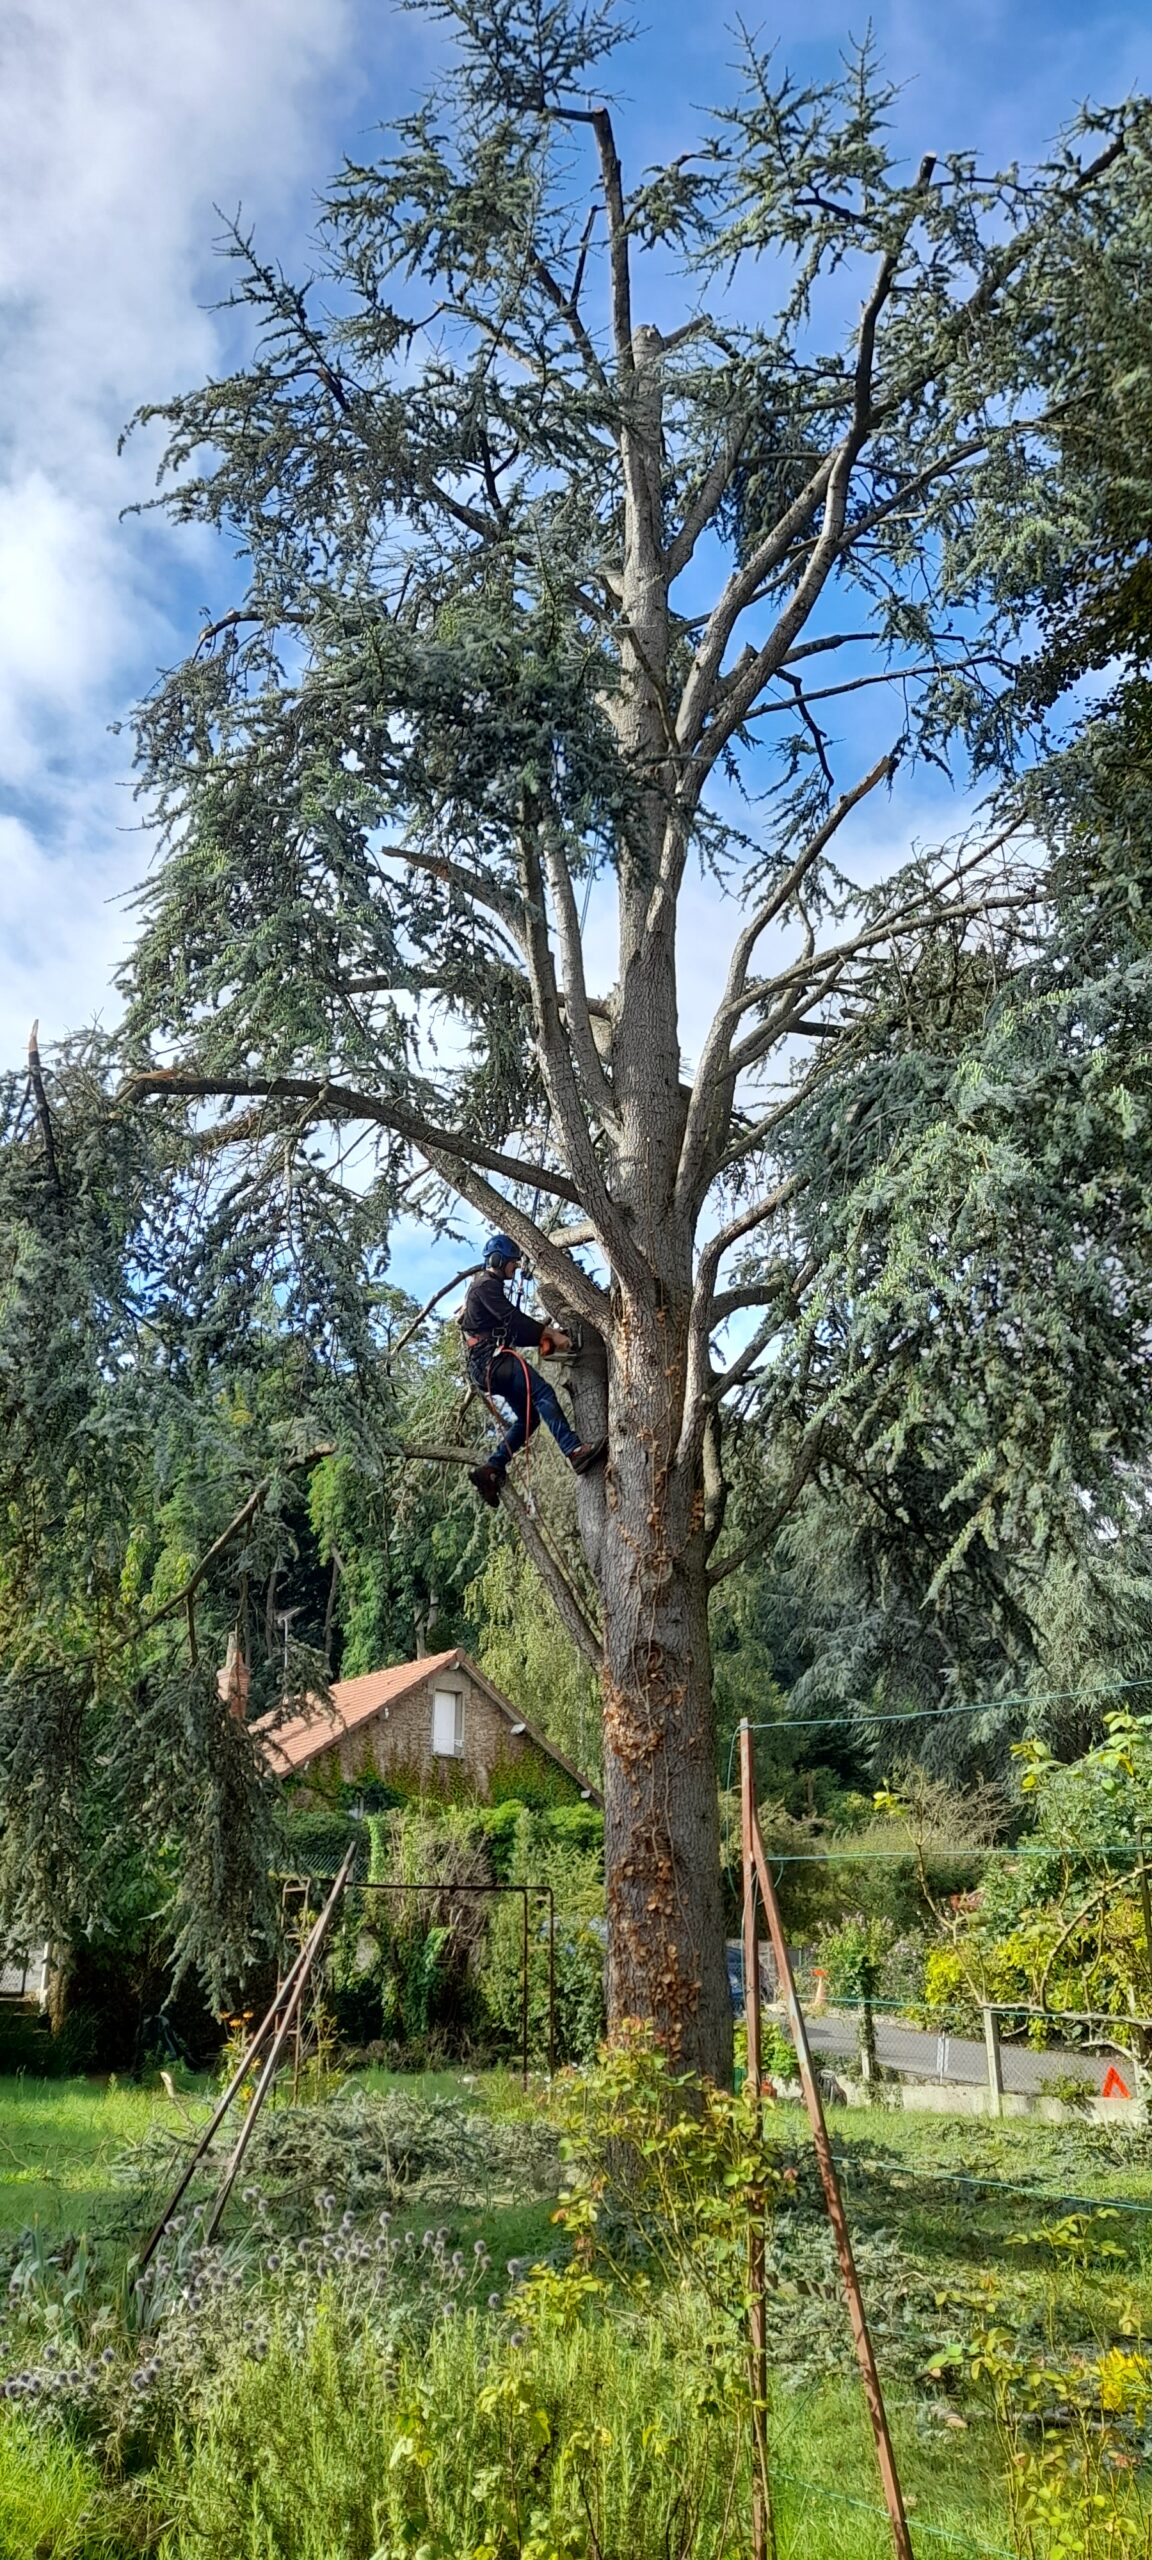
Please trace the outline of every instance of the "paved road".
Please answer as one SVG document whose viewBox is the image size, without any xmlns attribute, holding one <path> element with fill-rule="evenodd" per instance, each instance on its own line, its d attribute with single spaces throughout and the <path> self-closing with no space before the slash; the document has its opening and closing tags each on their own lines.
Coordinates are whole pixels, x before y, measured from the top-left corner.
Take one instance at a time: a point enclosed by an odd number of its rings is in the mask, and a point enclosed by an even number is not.
<svg viewBox="0 0 1152 2560">
<path fill-rule="evenodd" d="M 939 2035 L 876 2016 L 877 2055 L 881 2064 L 939 2083 L 987 2086 L 987 2062 L 983 2039 Z M 1005 2091 L 1033 2095 L 1045 2082 L 1072 2075 L 1102 2088 L 1112 2067 L 1131 2090 L 1134 2077 L 1120 2051 L 1038 2050 L 1003 2043 L 1001 2050 L 1002 2077 Z M 832 2010 L 821 2015 L 806 2012 L 812 2051 L 830 2063 L 855 2059 L 858 2051 L 858 2013 Z M 731 1944 L 728 1951 L 730 1984 L 738 2014 L 743 2010 L 740 1946 Z"/>
<path fill-rule="evenodd" d="M 877 2057 L 880 2063 L 936 2082 L 987 2086 L 987 2062 L 983 2041 L 957 2036 L 940 2036 L 879 2018 L 876 2022 Z M 1131 2090 L 1131 2073 L 1126 2071 L 1123 2058 L 1114 2052 L 1044 2051 L 1001 2045 L 1003 2088 L 1012 2093 L 1035 2093 L 1047 2081 L 1072 2075 L 1101 2089 L 1111 2067 L 1116 2067 Z M 846 2013 L 807 2017 L 812 2050 L 831 2059 L 855 2057 L 859 2045 L 856 2017 Z"/>
</svg>

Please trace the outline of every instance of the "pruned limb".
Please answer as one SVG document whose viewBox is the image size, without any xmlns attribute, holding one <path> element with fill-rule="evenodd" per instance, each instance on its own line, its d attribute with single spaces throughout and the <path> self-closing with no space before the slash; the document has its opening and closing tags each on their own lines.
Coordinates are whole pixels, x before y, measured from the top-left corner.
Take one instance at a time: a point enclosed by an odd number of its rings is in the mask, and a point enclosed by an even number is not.
<svg viewBox="0 0 1152 2560">
<path fill-rule="evenodd" d="M 599 1674 L 603 1665 L 603 1642 L 593 1628 L 574 1586 L 518 1490 L 505 1475 L 500 1494 L 501 1503 L 508 1512 L 567 1632 L 590 1667 Z"/>
<path fill-rule="evenodd" d="M 443 1299 L 465 1280 L 475 1276 L 484 1267 L 479 1264 L 472 1264 L 459 1271 L 432 1296 L 397 1341 L 388 1351 L 386 1365 L 390 1368 L 391 1364 L 414 1337 L 427 1317 Z"/>
<path fill-rule="evenodd" d="M 264 1079 L 191 1076 L 175 1070 L 151 1069 L 132 1078 L 125 1090 L 197 1098 L 235 1098 L 296 1099 L 313 1107 L 321 1118 L 364 1120 L 383 1127 L 412 1144 L 434 1161 L 462 1152 L 469 1163 L 521 1184 L 532 1184 L 577 1207 L 583 1204 L 575 1185 L 557 1171 L 462 1138 L 456 1132 L 439 1127 L 393 1096 L 375 1096 L 328 1081 L 283 1077 Z"/>
<path fill-rule="evenodd" d="M 402 1443 L 387 1453 L 408 1460 L 472 1467 L 477 1466 L 476 1450 L 448 1444 L 428 1443 Z"/>
</svg>

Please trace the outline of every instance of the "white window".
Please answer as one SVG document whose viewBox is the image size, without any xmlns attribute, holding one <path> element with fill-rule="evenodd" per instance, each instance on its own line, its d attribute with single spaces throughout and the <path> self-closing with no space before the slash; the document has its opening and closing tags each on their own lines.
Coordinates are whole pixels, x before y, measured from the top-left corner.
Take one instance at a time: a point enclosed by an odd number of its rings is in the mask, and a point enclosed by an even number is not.
<svg viewBox="0 0 1152 2560">
<path fill-rule="evenodd" d="M 433 1695 L 432 1749 L 435 1757 L 459 1757 L 463 1755 L 464 1743 L 464 1711 L 463 1698 L 460 1693 L 437 1689 Z"/>
</svg>

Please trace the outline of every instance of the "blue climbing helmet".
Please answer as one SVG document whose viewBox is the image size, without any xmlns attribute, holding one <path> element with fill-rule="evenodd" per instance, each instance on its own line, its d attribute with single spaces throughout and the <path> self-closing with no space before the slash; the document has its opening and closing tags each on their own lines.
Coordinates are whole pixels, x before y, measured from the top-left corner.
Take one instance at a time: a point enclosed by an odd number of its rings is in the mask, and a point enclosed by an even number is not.
<svg viewBox="0 0 1152 2560">
<path fill-rule="evenodd" d="M 522 1253 L 510 1237 L 502 1233 L 496 1233 L 487 1240 L 483 1250 L 484 1267 L 501 1273 L 508 1260 L 523 1261 Z"/>
</svg>

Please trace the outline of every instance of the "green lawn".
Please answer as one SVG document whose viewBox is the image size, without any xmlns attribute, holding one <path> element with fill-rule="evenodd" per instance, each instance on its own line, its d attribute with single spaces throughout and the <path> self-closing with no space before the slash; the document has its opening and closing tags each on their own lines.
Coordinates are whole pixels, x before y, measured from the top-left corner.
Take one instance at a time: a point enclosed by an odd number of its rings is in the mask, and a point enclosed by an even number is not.
<svg viewBox="0 0 1152 2560">
<path fill-rule="evenodd" d="M 1002 2124 L 873 2110 L 833 2110 L 830 2123 L 884 2363 L 897 2350 L 888 2378 L 890 2415 L 922 2560 L 949 2549 L 1005 2549 L 1003 2494 L 986 2424 L 948 2414 L 900 2349 L 884 2292 L 892 2244 L 939 2289 L 942 2334 L 970 2329 L 982 2287 L 1026 2325 L 1069 2347 L 1115 2337 L 1120 2302 L 1145 2339 L 1152 2334 L 1152 2153 L 1139 2133 L 1011 2120 Z M 141 2088 L 90 2079 L 43 2081 L 0 2077 L 0 2232 L 88 2233 L 128 2247 L 148 2205 L 116 2176 L 117 2157 L 157 2126 L 189 2139 L 206 2120 L 213 2093 L 206 2082 L 171 2099 L 159 2083 Z M 826 2380 L 810 2365 L 800 2387 L 781 2370 L 772 2384 L 779 2560 L 884 2560 L 890 2545 L 861 2398 L 837 2348 Z M 130 2484 L 116 2490 L 114 2528 L 106 2541 L 104 2496 L 71 2454 L 27 2437 L 21 2420 L 5 2418 L 0 2427 L 0 2560 L 40 2547 L 61 2560 L 115 2560 L 137 2546 L 122 2537 Z M 400 2204 L 396 2223 L 435 2221 L 466 2254 L 483 2238 L 500 2279 L 507 2259 L 537 2259 L 558 2244 L 549 2201 L 545 2198 L 490 2207 Z M 402 2076 L 373 2070 L 361 2082 L 370 2093 L 396 2088 L 429 2102 L 448 2097 L 517 2117 L 526 2104 L 516 2075 L 439 2072 Z M 812 2147 L 802 2109 L 782 2105 L 772 2120 L 809 2190 Z M 773 2324 L 804 2321 L 809 2287 L 791 2282 L 769 2304 Z M 48 2538 L 29 2544 L 26 2524 L 39 2496 Z M 842 2314 L 834 2278 L 831 2327 L 840 2341 Z M 1121 2202 L 1150 2209 L 1095 2222 Z M 1093 2228 L 1117 2254 L 1105 2261 L 1091 2243 Z M 65 2518 L 87 2518 L 81 2538 L 70 2542 Z M 1078 2244 L 1076 2214 L 1090 2237 Z M 62 2530 L 52 2539 L 54 2502 Z"/>
<path fill-rule="evenodd" d="M 86 2231 L 92 2236 L 131 2239 L 132 2200 L 114 2171 L 118 2155 L 157 2126 L 191 2140 L 207 2120 L 215 2093 L 209 2081 L 179 2091 L 175 2104 L 156 2078 L 143 2087 L 94 2078 L 39 2079 L 0 2075 L 0 2236 L 36 2228 L 48 2234 Z M 357 2075 L 356 2085 L 375 2095 L 393 2088 L 429 2102 L 446 2097 L 484 2105 L 499 2114 L 517 2114 L 527 2105 L 518 2075 L 502 2071 L 468 2076 L 457 2070 L 402 2075 L 375 2069 Z M 551 2243 L 550 2207 L 532 2204 L 498 2209 L 486 2218 L 471 2212 L 456 2215 L 461 2244 L 483 2234 L 502 2257 L 535 2255 Z"/>
<path fill-rule="evenodd" d="M 91 2079 L 36 2079 L 22 2075 L 0 2078 L 0 2232 L 15 2232 L 31 2226 L 64 2231 L 102 2231 L 122 2213 L 123 2199 L 112 2175 L 112 2162 L 125 2145 L 140 2139 L 153 2123 L 199 2125 L 207 2112 L 203 2097 L 195 2092 L 182 2096 L 179 2111 L 160 2086 L 138 2087 Z"/>
</svg>

